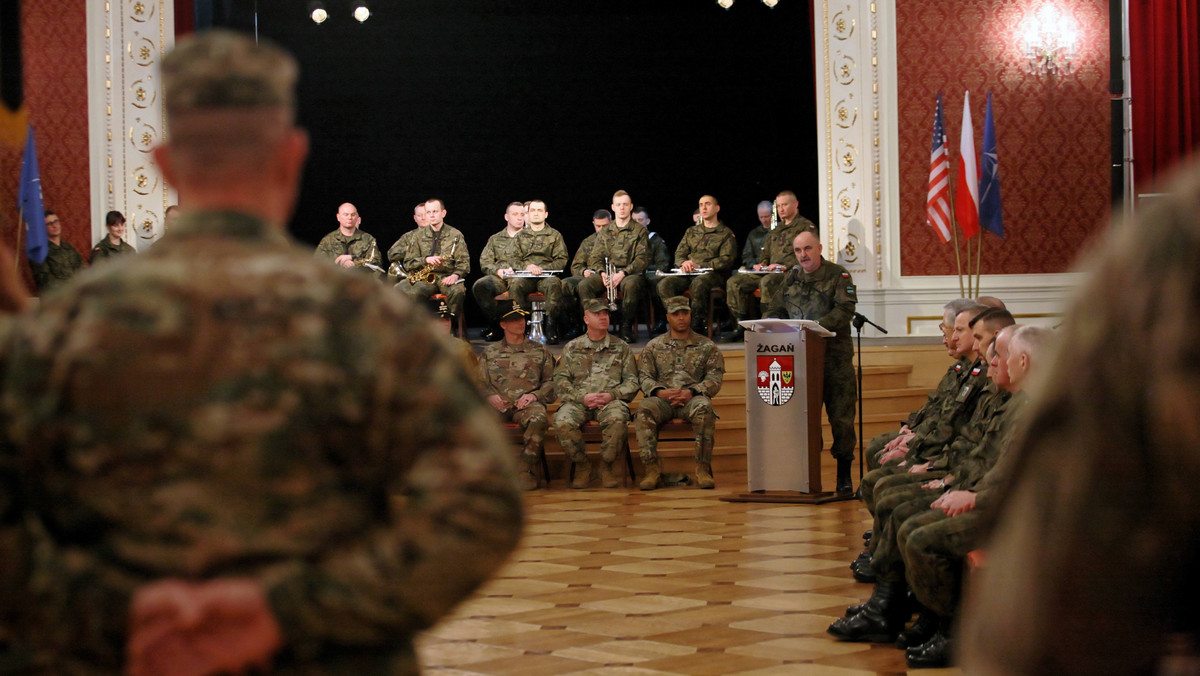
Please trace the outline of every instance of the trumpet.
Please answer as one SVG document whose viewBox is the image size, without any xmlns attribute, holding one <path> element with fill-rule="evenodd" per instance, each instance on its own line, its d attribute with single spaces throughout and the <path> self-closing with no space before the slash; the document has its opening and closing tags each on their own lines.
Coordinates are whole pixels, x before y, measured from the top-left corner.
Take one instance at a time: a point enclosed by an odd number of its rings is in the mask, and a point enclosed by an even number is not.
<svg viewBox="0 0 1200 676">
<path fill-rule="evenodd" d="M 437 275 L 434 271 L 434 267 L 431 263 L 426 265 L 407 276 L 407 281 L 413 285 L 422 282 L 433 284 L 437 282 Z M 453 242 L 449 253 L 445 260 L 452 260 L 453 255 L 458 241 L 457 237 Z"/>
<path fill-rule="evenodd" d="M 617 290 L 612 280 L 615 274 L 615 268 L 607 257 L 605 257 L 605 274 L 607 279 L 606 284 L 607 298 L 609 305 L 615 307 L 617 298 Z"/>
</svg>

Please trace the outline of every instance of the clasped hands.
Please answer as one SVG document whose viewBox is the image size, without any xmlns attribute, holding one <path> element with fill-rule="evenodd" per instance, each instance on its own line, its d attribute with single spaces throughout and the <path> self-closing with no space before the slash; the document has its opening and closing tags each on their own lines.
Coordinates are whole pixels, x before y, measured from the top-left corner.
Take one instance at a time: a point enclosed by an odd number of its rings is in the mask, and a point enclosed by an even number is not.
<svg viewBox="0 0 1200 676">
<path fill-rule="evenodd" d="M 507 400 L 497 394 L 488 395 L 487 399 L 488 403 L 494 408 L 502 413 L 507 411 L 515 405 L 517 410 L 521 410 L 536 401 L 537 397 L 531 393 L 525 393 L 518 398 L 515 403 Z"/>
<path fill-rule="evenodd" d="M 654 391 L 654 395 L 666 400 L 673 406 L 681 406 L 687 404 L 694 396 L 692 391 L 687 388 L 661 388 Z"/>
</svg>

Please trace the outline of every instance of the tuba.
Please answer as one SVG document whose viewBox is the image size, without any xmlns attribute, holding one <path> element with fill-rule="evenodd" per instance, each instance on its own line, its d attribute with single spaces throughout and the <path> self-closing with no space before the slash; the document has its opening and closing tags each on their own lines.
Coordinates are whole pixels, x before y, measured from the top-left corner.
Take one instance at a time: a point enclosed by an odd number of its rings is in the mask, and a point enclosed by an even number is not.
<svg viewBox="0 0 1200 676">
<path fill-rule="evenodd" d="M 407 276 L 407 281 L 413 285 L 422 282 L 433 284 L 437 282 L 437 275 L 434 271 L 434 267 L 431 263 L 426 265 Z M 446 259 L 448 260 L 452 259 L 457 243 L 457 237 L 452 243 L 451 249 Z"/>
</svg>

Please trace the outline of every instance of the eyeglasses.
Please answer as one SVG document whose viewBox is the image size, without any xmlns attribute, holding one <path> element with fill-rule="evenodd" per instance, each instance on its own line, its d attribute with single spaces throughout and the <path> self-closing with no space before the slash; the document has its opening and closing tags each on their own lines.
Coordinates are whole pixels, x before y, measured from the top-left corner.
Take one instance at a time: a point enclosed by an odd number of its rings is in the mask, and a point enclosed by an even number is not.
<svg viewBox="0 0 1200 676">
<path fill-rule="evenodd" d="M 45 225 L 57 224 L 61 221 L 57 218 L 53 218 L 55 219 L 45 221 Z"/>
</svg>

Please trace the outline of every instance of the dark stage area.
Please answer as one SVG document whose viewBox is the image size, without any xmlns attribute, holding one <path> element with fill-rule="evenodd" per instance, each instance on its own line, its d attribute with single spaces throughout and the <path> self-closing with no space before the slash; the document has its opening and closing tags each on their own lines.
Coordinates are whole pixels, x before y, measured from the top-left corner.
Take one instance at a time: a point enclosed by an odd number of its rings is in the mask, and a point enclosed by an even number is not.
<svg viewBox="0 0 1200 676">
<path fill-rule="evenodd" d="M 445 200 L 448 223 L 465 232 L 476 272 L 478 254 L 488 236 L 502 228 L 505 204 L 536 198 L 547 201 L 550 224 L 563 232 L 570 250 L 589 232 L 592 211 L 610 206 L 612 192 L 623 188 L 651 212 L 652 226 L 674 248 L 702 194 L 711 193 L 720 200 L 723 220 L 742 238 L 755 223 L 755 205 L 784 189 L 797 191 L 802 213 L 817 222 L 817 156 L 810 3 L 805 0 L 782 0 L 773 10 L 753 0 L 740 0 L 727 12 L 710 0 L 415 0 L 370 3 L 374 15 L 362 25 L 353 19 L 349 1 L 328 0 L 329 20 L 320 26 L 311 22 L 302 2 L 220 0 L 197 4 L 199 27 L 211 23 L 259 33 L 291 49 L 301 61 L 300 117 L 312 136 L 312 149 L 292 232 L 310 244 L 334 228 L 337 205 L 352 201 L 362 214 L 362 225 L 385 249 L 412 226 L 412 205 L 431 196 Z"/>
</svg>

